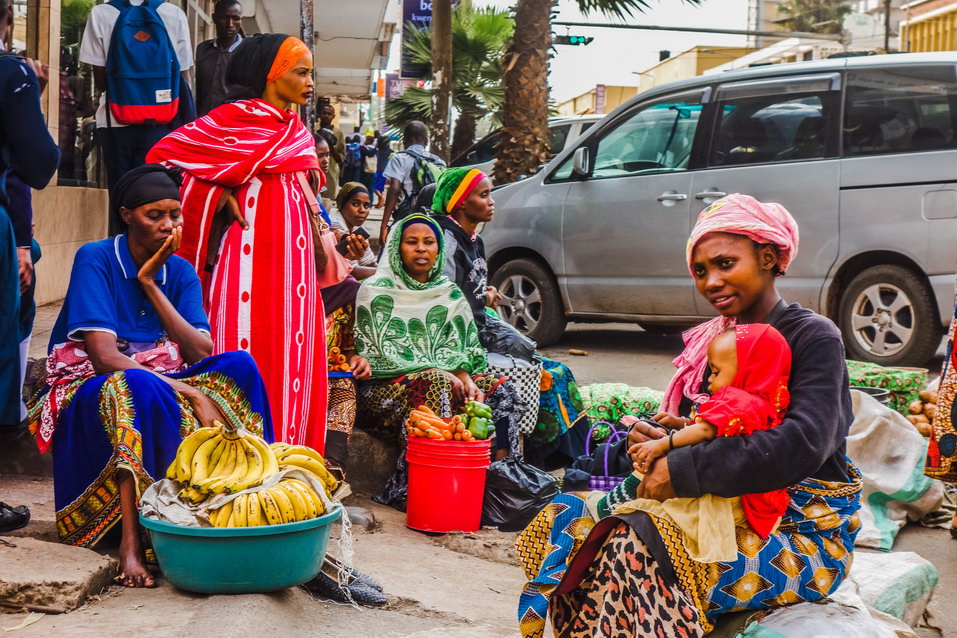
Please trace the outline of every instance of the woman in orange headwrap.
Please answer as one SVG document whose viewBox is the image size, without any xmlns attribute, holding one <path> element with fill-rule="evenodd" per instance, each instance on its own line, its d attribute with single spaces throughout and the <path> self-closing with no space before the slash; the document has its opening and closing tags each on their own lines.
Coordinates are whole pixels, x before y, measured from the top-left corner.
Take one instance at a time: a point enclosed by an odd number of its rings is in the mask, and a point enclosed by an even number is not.
<svg viewBox="0 0 957 638">
<path fill-rule="evenodd" d="M 215 353 L 242 349 L 253 356 L 266 383 L 277 440 L 308 445 L 322 452 L 325 438 L 327 388 L 323 306 L 319 292 L 319 273 L 325 266 L 325 256 L 318 242 L 314 242 L 311 205 L 322 184 L 313 138 L 290 105 L 305 104 L 313 98 L 312 55 L 302 41 L 279 33 L 246 37 L 231 57 L 226 76 L 230 102 L 171 133 L 152 149 L 147 160 L 181 168 L 185 176 L 182 191 L 184 230 L 180 255 L 193 264 L 204 283 L 204 304 L 209 316 Z"/>
</svg>

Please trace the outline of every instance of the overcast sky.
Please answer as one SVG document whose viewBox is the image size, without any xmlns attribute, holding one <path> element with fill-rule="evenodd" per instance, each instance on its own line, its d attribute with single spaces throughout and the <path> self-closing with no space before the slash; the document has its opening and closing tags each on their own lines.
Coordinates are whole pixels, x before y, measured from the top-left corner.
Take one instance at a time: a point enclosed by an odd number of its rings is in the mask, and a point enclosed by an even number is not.
<svg viewBox="0 0 957 638">
<path fill-rule="evenodd" d="M 636 86 L 638 77 L 631 72 L 643 70 L 657 63 L 659 50 L 666 49 L 676 53 L 696 45 L 727 46 L 740 46 L 745 44 L 744 36 L 618 29 L 570 27 L 568 33 L 592 36 L 596 39 L 588 46 L 559 46 L 551 62 L 550 84 L 554 102 L 561 102 L 589 90 L 597 84 Z M 747 28 L 747 2 L 743 0 L 703 0 L 700 6 L 691 5 L 681 0 L 650 0 L 651 9 L 630 19 L 628 23 L 635 24 L 741 29 Z M 573 21 L 616 22 L 596 13 L 584 18 L 578 10 L 575 0 L 559 0 L 559 20 Z M 506 8 L 514 4 L 514 0 L 473 0 L 475 6 L 494 6 Z M 556 34 L 564 34 L 567 27 L 554 27 Z"/>
</svg>

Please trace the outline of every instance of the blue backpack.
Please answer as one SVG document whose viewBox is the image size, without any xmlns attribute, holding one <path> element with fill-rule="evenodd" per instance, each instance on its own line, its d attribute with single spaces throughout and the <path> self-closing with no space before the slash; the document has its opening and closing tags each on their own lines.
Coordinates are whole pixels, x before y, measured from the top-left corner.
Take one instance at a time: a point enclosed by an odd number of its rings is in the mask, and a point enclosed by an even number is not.
<svg viewBox="0 0 957 638">
<path fill-rule="evenodd" d="M 157 11 L 163 0 L 144 0 L 140 6 L 133 5 L 127 0 L 112 0 L 109 4 L 120 12 L 113 30 L 106 65 L 108 112 L 118 122 L 124 124 L 166 124 L 173 120 L 179 108 L 180 82 L 180 67 L 173 45 L 165 26 Z"/>
</svg>

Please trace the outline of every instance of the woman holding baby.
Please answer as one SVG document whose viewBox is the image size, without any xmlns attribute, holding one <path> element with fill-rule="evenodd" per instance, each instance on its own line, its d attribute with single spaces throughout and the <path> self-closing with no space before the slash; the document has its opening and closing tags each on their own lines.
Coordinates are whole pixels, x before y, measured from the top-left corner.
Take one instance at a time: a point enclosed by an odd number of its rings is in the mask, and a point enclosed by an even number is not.
<svg viewBox="0 0 957 638">
<path fill-rule="evenodd" d="M 850 566 L 858 522 L 860 477 L 845 455 L 845 438 L 853 418 L 841 334 L 829 319 L 782 299 L 774 284 L 798 253 L 798 227 L 782 206 L 735 193 L 712 204 L 699 217 L 687 245 L 687 264 L 698 291 L 720 315 L 684 334 L 685 350 L 674 360 L 678 370 L 667 389 L 657 427 L 636 420 L 629 435 L 636 472 L 610 493 L 566 493 L 554 498 L 521 535 L 517 544 L 529 579 L 519 602 L 519 619 L 523 636 L 543 636 L 547 613 L 558 636 L 701 636 L 711 631 L 718 615 L 731 611 L 762 608 L 822 599 L 838 588 Z"/>
</svg>

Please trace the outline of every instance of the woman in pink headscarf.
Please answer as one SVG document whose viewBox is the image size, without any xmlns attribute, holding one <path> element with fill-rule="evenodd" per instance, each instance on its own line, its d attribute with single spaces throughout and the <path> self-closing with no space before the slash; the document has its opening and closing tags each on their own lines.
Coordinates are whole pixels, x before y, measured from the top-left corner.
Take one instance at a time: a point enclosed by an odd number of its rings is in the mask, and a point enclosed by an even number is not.
<svg viewBox="0 0 957 638">
<path fill-rule="evenodd" d="M 686 426 L 693 406 L 705 398 L 707 346 L 716 335 L 735 324 L 764 323 L 773 325 L 785 338 L 793 354 L 790 386 L 791 402 L 779 427 L 746 437 L 722 437 L 686 447 L 676 447 L 654 462 L 643 478 L 631 477 L 610 493 L 562 493 L 546 507 L 520 536 L 518 545 L 529 580 L 519 603 L 519 621 L 524 636 L 542 636 L 547 614 L 557 635 L 565 637 L 604 635 L 697 637 L 712 631 L 718 614 L 823 599 L 838 587 L 850 566 L 858 522 L 860 478 L 845 455 L 844 438 L 853 419 L 841 334 L 829 319 L 781 299 L 775 284 L 797 254 L 799 228 L 781 205 L 762 203 L 747 195 L 733 194 L 714 203 L 700 214 L 687 246 L 688 267 L 698 291 L 718 312 L 720 316 L 685 333 L 685 351 L 674 361 L 678 370 L 668 389 L 662 411 L 654 418 L 660 427 L 639 421 L 631 424 L 630 443 L 666 437 L 669 430 Z M 737 529 L 738 558 L 732 562 L 702 563 L 691 559 L 679 529 L 667 520 L 627 506 L 631 499 L 697 498 L 710 494 L 732 497 L 787 488 L 791 502 L 777 530 L 765 539 L 746 527 Z"/>
</svg>

